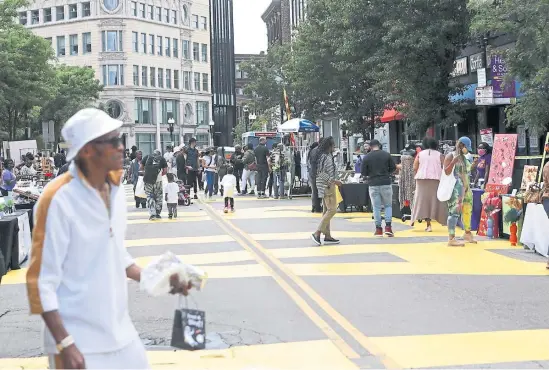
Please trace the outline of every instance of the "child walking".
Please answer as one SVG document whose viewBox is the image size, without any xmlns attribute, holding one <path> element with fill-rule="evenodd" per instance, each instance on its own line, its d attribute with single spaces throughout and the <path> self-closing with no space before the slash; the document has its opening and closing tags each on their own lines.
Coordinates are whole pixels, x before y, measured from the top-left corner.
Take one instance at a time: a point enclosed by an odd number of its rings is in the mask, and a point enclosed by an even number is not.
<svg viewBox="0 0 549 370">
<path fill-rule="evenodd" d="M 225 204 L 224 213 L 228 213 L 229 205 L 231 212 L 234 212 L 234 195 L 237 182 L 236 178 L 234 175 L 234 170 L 232 166 L 227 167 L 227 174 L 223 178 L 221 182 L 221 186 L 223 187 L 224 191 L 224 196 L 225 196 L 224 200 Z"/>
<path fill-rule="evenodd" d="M 168 211 L 168 215 L 169 219 L 177 218 L 177 213 L 178 197 L 179 187 L 175 181 L 175 177 L 173 173 L 167 173 L 168 184 L 166 185 L 164 190 L 165 194 L 165 199 L 167 203 Z"/>
</svg>

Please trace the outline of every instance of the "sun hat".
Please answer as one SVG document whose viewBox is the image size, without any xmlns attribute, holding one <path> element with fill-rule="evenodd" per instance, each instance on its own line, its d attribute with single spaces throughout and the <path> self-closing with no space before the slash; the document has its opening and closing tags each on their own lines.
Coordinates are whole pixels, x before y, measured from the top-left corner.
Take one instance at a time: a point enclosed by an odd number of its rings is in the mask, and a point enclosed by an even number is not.
<svg viewBox="0 0 549 370">
<path fill-rule="evenodd" d="M 458 142 L 459 142 L 463 143 L 468 151 L 471 152 L 472 150 L 472 146 L 471 148 L 472 142 L 471 144 L 471 139 L 465 136 L 460 138 L 459 138 Z"/>
<path fill-rule="evenodd" d="M 87 108 L 79 111 L 66 122 L 61 132 L 64 139 L 69 145 L 69 151 L 66 157 L 67 162 L 73 160 L 84 146 L 90 142 L 110 132 L 117 130 L 123 125 L 122 121 L 114 119 L 105 112 L 95 108 Z"/>
</svg>

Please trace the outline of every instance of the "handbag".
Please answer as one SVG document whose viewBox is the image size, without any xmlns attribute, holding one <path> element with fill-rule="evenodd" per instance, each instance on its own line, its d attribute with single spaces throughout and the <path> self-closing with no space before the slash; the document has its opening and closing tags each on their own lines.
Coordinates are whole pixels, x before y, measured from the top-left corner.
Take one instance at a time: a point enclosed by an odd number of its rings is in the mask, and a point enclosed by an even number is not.
<svg viewBox="0 0 549 370">
<path fill-rule="evenodd" d="M 448 176 L 443 169 L 437 191 L 437 197 L 439 201 L 443 202 L 448 201 L 451 197 L 456 183 L 456 179 L 452 171 Z"/>
<path fill-rule="evenodd" d="M 529 185 L 527 190 L 524 195 L 524 203 L 529 204 L 527 203 L 532 203 L 537 204 L 542 203 L 542 198 L 545 186 L 541 188 L 540 184 L 539 184 L 534 183 Z"/>
<path fill-rule="evenodd" d="M 144 187 L 144 176 L 139 176 L 138 179 L 135 190 L 135 197 L 142 198 L 147 198 Z"/>
<path fill-rule="evenodd" d="M 185 298 L 185 308 L 181 308 L 181 296 L 179 299 L 179 308 L 175 312 L 172 330 L 171 346 L 177 348 L 187 350 L 198 350 L 205 349 L 206 342 L 205 317 L 205 312 L 203 311 L 190 309 L 187 308 L 187 298 Z"/>
</svg>

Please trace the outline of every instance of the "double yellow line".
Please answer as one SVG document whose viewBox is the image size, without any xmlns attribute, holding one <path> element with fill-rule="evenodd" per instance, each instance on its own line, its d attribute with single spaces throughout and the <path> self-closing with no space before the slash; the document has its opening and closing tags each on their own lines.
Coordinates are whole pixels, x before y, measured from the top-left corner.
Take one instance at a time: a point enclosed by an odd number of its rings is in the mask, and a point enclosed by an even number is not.
<svg viewBox="0 0 549 370">
<path fill-rule="evenodd" d="M 399 365 L 391 359 L 365 335 L 353 325 L 302 279 L 296 275 L 279 260 L 249 235 L 218 213 L 208 204 L 201 201 L 206 211 L 217 224 L 241 246 L 263 267 L 270 273 L 275 280 L 297 305 L 337 347 L 348 359 L 357 359 L 361 357 L 336 331 L 333 327 L 324 320 L 307 302 L 300 293 L 289 284 L 284 278 L 288 279 L 301 289 L 306 296 L 311 300 L 352 337 L 358 344 L 372 355 L 377 357 L 387 369 L 401 369 Z M 278 269 L 280 273 L 273 268 L 271 264 Z"/>
</svg>

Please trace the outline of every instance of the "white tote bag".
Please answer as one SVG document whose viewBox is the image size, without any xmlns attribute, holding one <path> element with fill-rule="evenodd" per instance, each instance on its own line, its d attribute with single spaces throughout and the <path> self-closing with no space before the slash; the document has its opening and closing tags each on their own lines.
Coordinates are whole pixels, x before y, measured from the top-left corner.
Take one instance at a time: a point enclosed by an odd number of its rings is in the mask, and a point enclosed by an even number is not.
<svg viewBox="0 0 549 370">
<path fill-rule="evenodd" d="M 443 168 L 439 185 L 437 191 L 437 197 L 439 201 L 443 202 L 448 201 L 451 197 L 454 188 L 456 183 L 456 179 L 452 171 L 448 176 L 445 172 Z"/>
<path fill-rule="evenodd" d="M 139 176 L 135 191 L 135 196 L 141 198 L 147 198 L 144 187 L 144 183 L 143 176 Z"/>
</svg>

